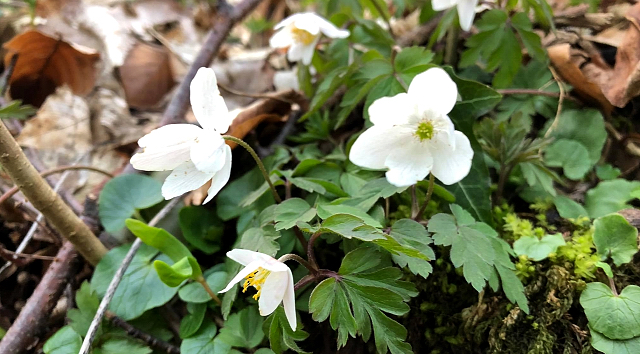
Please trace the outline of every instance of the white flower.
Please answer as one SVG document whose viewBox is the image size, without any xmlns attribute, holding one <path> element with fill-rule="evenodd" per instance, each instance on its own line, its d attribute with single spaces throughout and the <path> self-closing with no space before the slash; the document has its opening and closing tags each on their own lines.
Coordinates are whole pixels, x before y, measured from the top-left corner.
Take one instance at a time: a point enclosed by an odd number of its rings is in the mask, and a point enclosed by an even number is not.
<svg viewBox="0 0 640 354">
<path fill-rule="evenodd" d="M 289 47 L 287 55 L 290 61 L 301 61 L 306 65 L 310 65 L 314 51 L 322 33 L 331 38 L 347 38 L 350 34 L 348 30 L 341 30 L 325 19 L 313 13 L 299 13 L 290 16 L 279 23 L 273 28 L 278 31 L 270 38 L 270 46 L 273 48 L 284 48 Z"/>
<path fill-rule="evenodd" d="M 441 11 L 452 7 L 457 6 L 458 15 L 461 28 L 465 31 L 469 31 L 473 22 L 475 15 L 477 11 L 478 0 L 432 0 L 432 6 L 435 11 Z"/>
<path fill-rule="evenodd" d="M 447 114 L 453 109 L 458 96 L 457 87 L 445 71 L 439 68 L 433 68 L 416 76 L 411 83 L 407 93 L 401 93 L 392 97 L 383 97 L 373 102 L 368 111 L 373 125 L 359 136 L 351 148 L 349 158 L 354 164 L 371 169 L 387 169 L 386 178 L 393 185 L 403 187 L 413 185 L 431 173 L 443 183 L 449 185 L 460 181 L 469 173 L 473 154 L 469 140 L 463 133 L 454 130 L 454 126 Z"/>
<path fill-rule="evenodd" d="M 257 291 L 253 298 L 258 300 L 259 311 L 262 316 L 268 316 L 283 302 L 285 314 L 291 328 L 295 331 L 297 324 L 295 308 L 295 298 L 293 278 L 292 273 L 289 267 L 283 263 L 265 254 L 243 249 L 235 249 L 228 252 L 227 256 L 233 260 L 245 266 L 230 282 L 220 293 L 226 292 L 243 279 L 246 279 L 243 286 L 243 293 L 247 290 L 249 286 L 253 286 Z"/>
<path fill-rule="evenodd" d="M 229 113 L 225 103 L 218 90 L 216 77 L 214 71 L 209 68 L 200 68 L 190 85 L 190 97 L 193 113 L 202 127 L 190 124 L 170 124 L 154 130 L 140 139 L 137 144 L 144 150 L 131 158 L 131 163 L 137 170 L 152 171 L 162 171 L 173 170 L 171 174 L 167 177 L 162 187 L 162 194 L 167 200 L 199 188 L 210 180 L 212 181 L 205 203 L 211 200 L 229 180 L 232 156 L 230 147 L 225 142 L 221 135 L 228 130 L 232 118 Z"/>
</svg>

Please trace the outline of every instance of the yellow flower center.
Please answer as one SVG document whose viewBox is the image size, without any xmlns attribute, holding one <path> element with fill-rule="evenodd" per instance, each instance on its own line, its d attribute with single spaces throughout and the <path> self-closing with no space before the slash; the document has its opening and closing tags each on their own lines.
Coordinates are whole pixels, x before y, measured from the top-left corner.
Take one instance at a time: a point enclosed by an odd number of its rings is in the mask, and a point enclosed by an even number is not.
<svg viewBox="0 0 640 354">
<path fill-rule="evenodd" d="M 432 139 L 432 138 L 434 134 L 434 128 L 433 124 L 429 121 L 423 121 L 419 123 L 414 135 L 420 139 L 420 141 L 428 140 Z"/>
<path fill-rule="evenodd" d="M 293 26 L 292 33 L 293 37 L 296 42 L 299 42 L 305 45 L 309 45 L 315 40 L 316 36 L 305 30 L 294 27 Z"/>
<path fill-rule="evenodd" d="M 270 271 L 262 268 L 258 268 L 257 270 L 250 274 L 245 277 L 246 281 L 244 282 L 243 289 L 243 294 L 247 290 L 249 286 L 253 286 L 258 292 L 252 297 L 257 301 L 261 293 L 261 289 L 264 282 L 270 273 Z"/>
</svg>

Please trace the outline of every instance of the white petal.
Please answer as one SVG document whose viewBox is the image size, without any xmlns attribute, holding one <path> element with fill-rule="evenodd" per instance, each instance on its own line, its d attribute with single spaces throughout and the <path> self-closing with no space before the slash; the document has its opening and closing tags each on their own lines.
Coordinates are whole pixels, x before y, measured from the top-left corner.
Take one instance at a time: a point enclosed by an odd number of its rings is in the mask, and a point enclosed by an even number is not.
<svg viewBox="0 0 640 354">
<path fill-rule="evenodd" d="M 287 59 L 291 62 L 296 62 L 301 61 L 303 52 L 305 47 L 302 43 L 294 42 L 289 48 L 287 54 Z"/>
<path fill-rule="evenodd" d="M 257 270 L 260 266 L 260 262 L 256 261 L 248 264 L 237 274 L 223 290 L 219 291 L 219 293 L 224 293 L 231 289 L 232 287 L 243 279 L 248 275 L 252 273 Z"/>
<path fill-rule="evenodd" d="M 418 104 L 420 111 L 427 111 L 431 110 L 443 114 L 449 113 L 454 106 L 457 100 L 458 93 L 456 85 L 446 72 L 440 68 L 431 68 L 415 77 L 409 87 L 408 93 Z"/>
<path fill-rule="evenodd" d="M 267 316 L 271 314 L 278 306 L 282 301 L 287 289 L 289 277 L 287 272 L 273 272 L 268 275 L 263 284 L 258 302 L 260 315 Z"/>
<path fill-rule="evenodd" d="M 457 7 L 460 25 L 464 31 L 470 31 L 475 16 L 478 0 L 459 0 Z"/>
<path fill-rule="evenodd" d="M 191 147 L 190 152 L 190 158 L 198 170 L 211 174 L 218 172 L 225 165 L 225 151 L 222 147 L 226 146 L 224 140 L 219 133 L 212 129 L 203 129 L 194 143 Z"/>
<path fill-rule="evenodd" d="M 386 167 L 385 162 L 390 153 L 399 146 L 406 143 L 407 139 L 415 139 L 410 131 L 401 127 L 381 127 L 374 125 L 361 134 L 356 140 L 350 149 L 349 156 L 350 161 L 361 167 L 373 169 L 383 169 Z"/>
<path fill-rule="evenodd" d="M 289 323 L 292 330 L 295 331 L 297 326 L 297 322 L 295 304 L 295 292 L 292 274 L 290 268 L 287 273 L 288 277 L 287 288 L 284 295 L 283 302 L 286 317 Z"/>
<path fill-rule="evenodd" d="M 337 27 L 332 23 L 321 17 L 319 17 L 318 22 L 319 27 L 321 32 L 328 37 L 333 38 L 345 38 L 349 37 L 350 33 L 348 30 L 342 30 Z"/>
<path fill-rule="evenodd" d="M 320 39 L 320 36 L 317 36 L 310 45 L 302 47 L 301 55 L 302 59 L 302 63 L 305 65 L 310 65 L 315 51 L 316 46 Z"/>
<path fill-rule="evenodd" d="M 445 141 L 441 140 L 436 140 L 434 145 L 432 145 L 432 151 L 434 158 L 432 173 L 437 178 L 446 185 L 450 185 L 458 182 L 469 174 L 474 153 L 470 145 L 469 139 L 461 132 L 455 130 L 454 134 L 455 142 L 455 150 Z"/>
<path fill-rule="evenodd" d="M 176 167 L 166 179 L 162 187 L 162 194 L 164 198 L 168 200 L 199 188 L 212 178 L 212 174 L 206 173 L 198 170 L 192 162 L 188 161 Z"/>
<path fill-rule="evenodd" d="M 131 163 L 133 167 L 139 170 L 150 171 L 160 171 L 171 170 L 190 159 L 189 152 L 191 146 L 202 129 L 194 125 L 188 124 L 170 124 L 154 130 L 137 141 L 143 151 L 134 155 L 131 159 Z"/>
<path fill-rule="evenodd" d="M 369 106 L 368 111 L 371 123 L 377 126 L 389 126 L 405 124 L 409 121 L 411 117 L 416 117 L 418 112 L 417 100 L 405 93 L 401 93 L 391 97 L 382 97 L 376 100 Z"/>
<path fill-rule="evenodd" d="M 396 148 L 387 158 L 385 163 L 389 170 L 386 174 L 388 182 L 398 187 L 403 187 L 410 186 L 422 180 L 428 175 L 432 168 L 433 164 L 433 158 L 429 150 L 425 145 L 416 140 L 404 142 L 401 148 Z"/>
<path fill-rule="evenodd" d="M 306 31 L 313 35 L 318 35 L 320 32 L 320 23 L 323 19 L 319 16 L 313 13 L 304 13 L 294 20 L 293 25 L 297 28 Z"/>
<path fill-rule="evenodd" d="M 305 15 L 303 14 L 305 13 L 296 13 L 284 19 L 276 25 L 274 27 L 275 30 L 277 30 L 291 24 L 299 18 Z"/>
<path fill-rule="evenodd" d="M 226 132 L 231 122 L 228 109 L 221 95 L 217 86 L 217 80 L 213 69 L 207 68 L 200 68 L 192 81 L 190 85 L 190 100 L 195 117 L 203 128 L 214 129 L 222 134 Z"/>
<path fill-rule="evenodd" d="M 208 195 L 202 204 L 205 204 L 211 200 L 226 184 L 230 178 L 231 167 L 232 163 L 232 159 L 231 148 L 225 144 L 222 149 L 225 154 L 224 161 L 224 165 L 212 178 L 212 182 L 210 187 L 208 190 Z"/>
<path fill-rule="evenodd" d="M 457 4 L 459 0 L 432 0 L 432 6 L 433 10 L 437 11 L 441 11 L 452 7 Z"/>
<path fill-rule="evenodd" d="M 270 260 L 275 260 L 274 258 L 262 253 L 244 249 L 234 249 L 226 253 L 227 257 L 245 266 L 251 263 L 259 261 L 261 264 L 266 262 Z"/>
<path fill-rule="evenodd" d="M 274 34 L 270 39 L 270 47 L 275 48 L 284 48 L 288 47 L 293 44 L 294 40 L 291 31 L 287 29 L 282 29 Z"/>
</svg>

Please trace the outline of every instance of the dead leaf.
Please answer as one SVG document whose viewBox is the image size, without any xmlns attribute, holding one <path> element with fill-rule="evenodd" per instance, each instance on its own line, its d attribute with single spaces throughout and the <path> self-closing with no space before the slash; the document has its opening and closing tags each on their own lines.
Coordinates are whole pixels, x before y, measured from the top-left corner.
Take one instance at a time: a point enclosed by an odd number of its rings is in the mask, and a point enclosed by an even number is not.
<svg viewBox="0 0 640 354">
<path fill-rule="evenodd" d="M 143 43 L 138 43 L 129 53 L 126 58 L 124 63 L 119 70 L 121 80 L 125 93 L 126 100 L 130 107 L 142 109 L 152 108 L 156 106 L 175 84 L 170 63 L 170 53 L 165 47 Z"/>
<path fill-rule="evenodd" d="M 67 84 L 76 95 L 84 95 L 89 93 L 94 86 L 96 77 L 96 70 L 95 65 L 100 57 L 98 53 L 91 51 L 83 51 L 64 41 L 47 36 L 35 30 L 31 30 L 17 36 L 2 46 L 9 51 L 4 59 L 6 65 L 10 62 L 12 54 L 18 53 L 19 57 L 9 82 L 10 86 L 10 94 L 13 99 L 20 99 L 24 102 L 38 107 L 42 105 L 47 96 L 54 92 L 60 86 Z"/>
</svg>

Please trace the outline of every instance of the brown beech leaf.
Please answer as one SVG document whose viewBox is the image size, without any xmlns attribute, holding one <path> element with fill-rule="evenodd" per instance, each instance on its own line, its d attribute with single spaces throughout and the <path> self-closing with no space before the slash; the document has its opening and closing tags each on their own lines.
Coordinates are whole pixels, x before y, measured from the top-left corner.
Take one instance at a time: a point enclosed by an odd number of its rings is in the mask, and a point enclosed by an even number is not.
<svg viewBox="0 0 640 354">
<path fill-rule="evenodd" d="M 11 77 L 9 81 L 11 97 L 32 105 L 38 107 L 43 103 L 47 96 L 55 92 L 56 88 L 66 84 L 77 95 L 85 95 L 91 91 L 94 86 L 96 78 L 96 63 L 100 57 L 99 53 L 91 50 L 78 47 L 64 41 L 60 38 L 53 38 L 35 30 L 31 30 L 14 37 L 2 46 L 8 51 L 4 58 L 5 66 L 9 63 L 13 54 L 18 54 L 18 59 Z"/>
<path fill-rule="evenodd" d="M 170 63 L 170 53 L 165 47 L 143 43 L 139 43 L 130 50 L 123 64 L 119 69 L 120 77 L 125 93 L 126 100 L 130 107 L 142 109 L 152 108 L 156 106 L 175 84 Z"/>
</svg>

